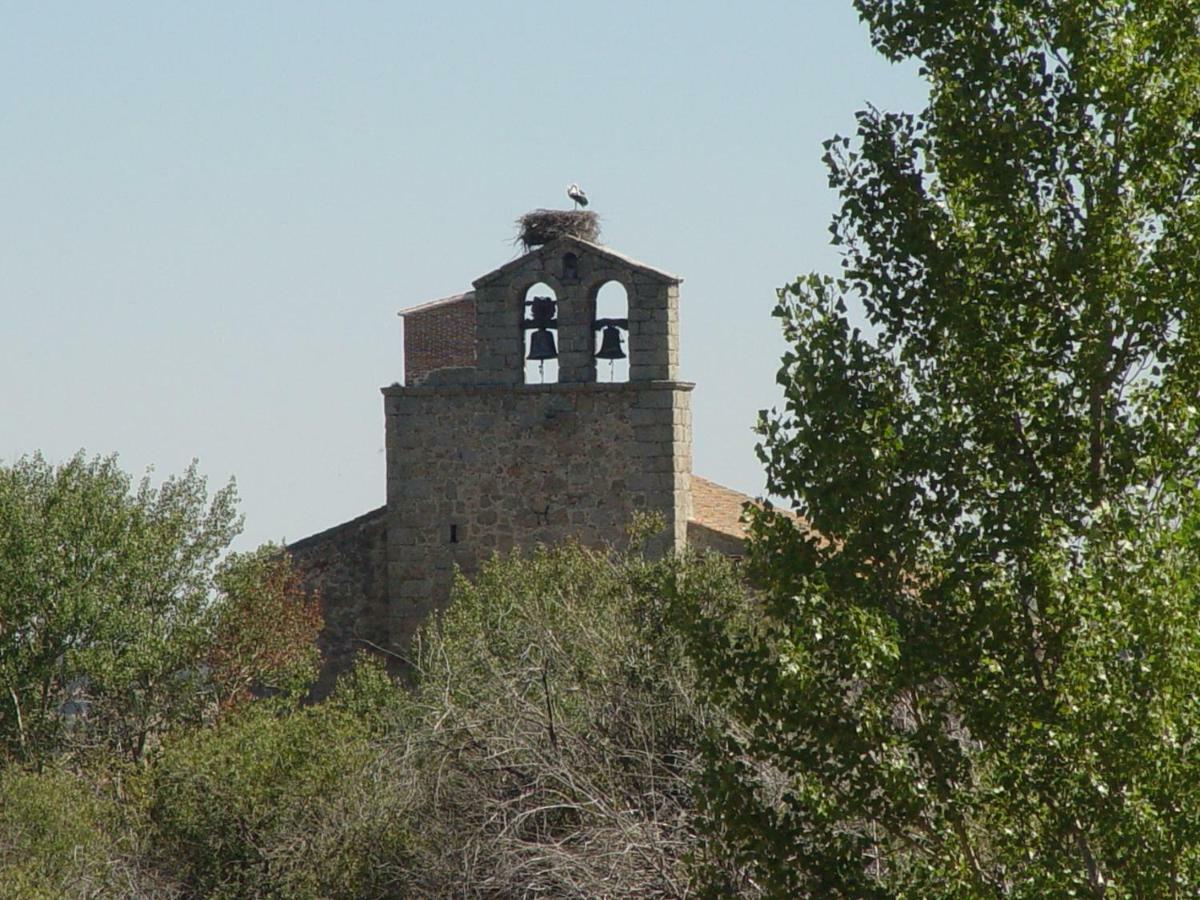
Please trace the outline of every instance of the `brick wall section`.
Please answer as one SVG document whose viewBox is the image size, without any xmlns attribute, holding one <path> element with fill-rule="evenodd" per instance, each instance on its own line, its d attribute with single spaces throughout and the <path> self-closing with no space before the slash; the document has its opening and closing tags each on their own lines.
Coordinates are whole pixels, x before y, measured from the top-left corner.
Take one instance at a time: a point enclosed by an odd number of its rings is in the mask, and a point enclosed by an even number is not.
<svg viewBox="0 0 1200 900">
<path fill-rule="evenodd" d="M 751 497 L 699 476 L 693 476 L 692 483 L 693 509 L 691 519 L 698 524 L 740 538 L 745 538 L 746 528 L 741 519 L 745 504 L 755 502 Z"/>
<path fill-rule="evenodd" d="M 405 381 L 406 385 L 416 385 L 424 381 L 428 374 L 438 369 L 474 366 L 475 362 L 475 296 L 473 292 L 425 304 L 402 312 L 404 320 L 404 359 Z"/>
<path fill-rule="evenodd" d="M 387 509 L 381 507 L 355 519 L 291 544 L 286 548 L 302 575 L 305 589 L 322 597 L 325 623 L 318 643 L 325 661 L 314 695 L 326 696 L 338 674 L 348 668 L 356 651 L 369 648 L 369 644 L 386 645 L 388 632 L 387 551 Z"/>
</svg>

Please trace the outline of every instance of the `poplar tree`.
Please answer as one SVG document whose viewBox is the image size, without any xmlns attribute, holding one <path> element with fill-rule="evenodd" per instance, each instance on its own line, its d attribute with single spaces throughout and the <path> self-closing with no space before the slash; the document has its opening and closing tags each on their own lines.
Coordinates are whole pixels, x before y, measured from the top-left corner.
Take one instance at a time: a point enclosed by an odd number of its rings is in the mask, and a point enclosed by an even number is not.
<svg viewBox="0 0 1200 900">
<path fill-rule="evenodd" d="M 1200 4 L 1194 0 L 854 0 L 876 48 L 892 62 L 915 62 L 929 86 L 928 106 L 916 115 L 865 109 L 853 138 L 828 141 L 825 160 L 842 205 L 830 229 L 844 256 L 838 277 L 804 276 L 780 291 L 776 311 L 790 346 L 779 372 L 784 404 L 759 421 L 768 491 L 787 500 L 809 527 L 771 510 L 753 517 L 753 567 L 764 588 L 760 622 L 745 630 L 703 616 L 692 626 L 697 659 L 737 724 L 737 738 L 714 739 L 705 795 L 714 836 L 772 896 L 1176 897 L 1200 892 L 1200 512 L 1196 450 L 1200 417 Z"/>
</svg>

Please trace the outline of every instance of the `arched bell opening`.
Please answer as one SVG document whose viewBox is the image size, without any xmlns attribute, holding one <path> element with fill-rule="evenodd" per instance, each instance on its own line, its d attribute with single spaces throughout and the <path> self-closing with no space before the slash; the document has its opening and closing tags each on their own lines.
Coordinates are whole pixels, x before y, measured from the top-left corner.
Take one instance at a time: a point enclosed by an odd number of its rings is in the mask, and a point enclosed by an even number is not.
<svg viewBox="0 0 1200 900">
<path fill-rule="evenodd" d="M 624 286 L 615 280 L 603 284 L 596 293 L 595 303 L 594 338 L 593 351 L 596 363 L 596 382 L 629 382 L 628 295 Z"/>
<path fill-rule="evenodd" d="M 559 378 L 557 296 L 553 289 L 542 281 L 531 286 L 524 294 L 522 324 L 524 363 L 524 384 L 558 383 Z"/>
</svg>

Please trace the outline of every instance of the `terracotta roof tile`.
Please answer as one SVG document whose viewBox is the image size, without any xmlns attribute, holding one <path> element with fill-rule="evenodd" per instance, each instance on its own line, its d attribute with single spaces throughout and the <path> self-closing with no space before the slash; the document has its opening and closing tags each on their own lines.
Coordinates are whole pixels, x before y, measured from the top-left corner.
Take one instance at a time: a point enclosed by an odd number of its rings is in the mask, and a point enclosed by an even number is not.
<svg viewBox="0 0 1200 900">
<path fill-rule="evenodd" d="M 747 527 L 741 520 L 745 504 L 761 505 L 757 499 L 693 474 L 691 478 L 692 504 L 692 515 L 688 523 L 688 541 L 692 546 L 711 549 L 730 555 L 740 555 L 747 535 Z M 776 511 L 792 518 L 798 526 L 805 527 L 803 520 L 790 511 L 776 507 Z"/>
<path fill-rule="evenodd" d="M 745 525 L 740 522 L 743 506 L 748 502 L 754 502 L 753 498 L 693 474 L 691 478 L 692 504 L 692 515 L 690 521 L 709 529 L 741 538 L 745 538 L 746 530 Z"/>
</svg>

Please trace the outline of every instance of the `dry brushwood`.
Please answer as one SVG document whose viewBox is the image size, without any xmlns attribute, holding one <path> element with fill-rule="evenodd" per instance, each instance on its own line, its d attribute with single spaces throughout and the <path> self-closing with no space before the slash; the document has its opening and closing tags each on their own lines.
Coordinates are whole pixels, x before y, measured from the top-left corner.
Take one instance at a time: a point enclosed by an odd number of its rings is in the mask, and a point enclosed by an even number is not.
<svg viewBox="0 0 1200 900">
<path fill-rule="evenodd" d="M 680 573 L 740 602 L 744 591 L 732 572 L 711 561 L 655 561 L 569 546 L 492 559 L 471 581 L 457 582 L 453 602 L 434 627 L 422 630 L 413 648 L 418 682 L 403 712 L 404 728 L 385 740 L 390 766 L 407 809 L 419 812 L 413 858 L 405 861 L 408 897 L 555 900 L 571 898 L 677 900 L 695 896 L 710 880 L 730 896 L 760 896 L 741 875 L 740 863 L 713 856 L 695 792 L 703 769 L 702 737 L 725 727 L 720 713 L 703 699 L 677 636 L 665 627 L 673 609 L 662 592 Z"/>
<path fill-rule="evenodd" d="M 657 743 L 694 715 L 688 694 L 663 689 L 664 697 L 602 698 L 579 688 L 572 701 L 608 712 L 586 732 L 556 720 L 541 666 L 531 664 L 525 669 L 495 671 L 496 707 L 480 709 L 449 702 L 444 710 L 429 710 L 432 727 L 407 741 L 394 770 L 413 773 L 415 806 L 424 809 L 427 844 L 414 890 L 434 897 L 445 885 L 456 884 L 464 897 L 618 897 L 675 898 L 687 896 L 695 888 L 682 861 L 700 845 L 692 817 L 691 795 L 698 762 L 685 739 L 665 752 Z"/>
<path fill-rule="evenodd" d="M 597 242 L 600 233 L 599 218 L 595 212 L 586 210 L 562 210 L 538 209 L 523 215 L 517 219 L 518 235 L 517 240 L 528 250 L 541 246 L 561 236 L 570 236 L 591 242 Z"/>
</svg>

